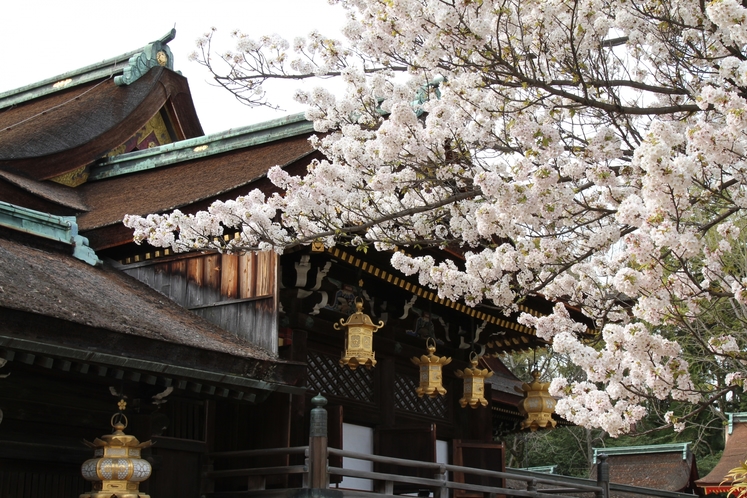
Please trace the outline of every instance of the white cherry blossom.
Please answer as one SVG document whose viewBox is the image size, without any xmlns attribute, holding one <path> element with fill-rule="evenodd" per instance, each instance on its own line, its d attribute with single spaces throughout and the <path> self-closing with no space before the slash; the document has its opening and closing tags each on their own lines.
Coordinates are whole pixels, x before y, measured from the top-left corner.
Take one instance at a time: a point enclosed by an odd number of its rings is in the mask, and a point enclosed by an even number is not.
<svg viewBox="0 0 747 498">
<path fill-rule="evenodd" d="M 747 189 L 747 9 L 734 0 L 625 2 L 605 0 L 336 0 L 350 15 L 345 44 L 314 33 L 289 43 L 276 37 L 252 37 L 236 32 L 237 48 L 217 57 L 212 52 L 214 30 L 199 40 L 197 57 L 221 83 L 250 104 L 266 105 L 262 84 L 273 78 L 340 78 L 347 89 L 337 96 L 322 87 L 297 93 L 320 135 L 311 142 L 327 159 L 312 162 L 302 178 L 273 167 L 267 177 L 283 192 L 267 198 L 256 190 L 234 201 L 215 203 L 206 213 L 128 216 L 135 240 L 182 251 L 213 247 L 225 250 L 283 248 L 315 241 L 392 251 L 392 267 L 437 290 L 439 295 L 475 306 L 490 304 L 512 313 L 519 298 L 534 295 L 559 303 L 548 317 L 523 316 L 520 320 L 586 371 L 586 381 L 553 380 L 553 392 L 560 396 L 557 412 L 578 425 L 601 427 L 614 435 L 626 432 L 645 415 L 644 401 L 650 398 L 709 403 L 714 392 L 723 394 L 743 382 L 743 306 L 747 306 L 747 270 L 741 237 Z M 693 324 L 716 308 L 735 315 L 736 330 L 694 330 Z M 710 362 L 726 381 L 692 380 L 688 358 Z M 691 338 L 694 350 L 685 351 L 671 335 L 672 329 Z M 417 247 L 455 248 L 436 257 L 418 252 Z M 568 305 L 580 309 L 588 320 L 579 323 L 567 311 Z M 226 229 L 240 235 L 226 244 L 218 237 Z M 671 424 L 680 430 L 686 416 Z"/>
</svg>

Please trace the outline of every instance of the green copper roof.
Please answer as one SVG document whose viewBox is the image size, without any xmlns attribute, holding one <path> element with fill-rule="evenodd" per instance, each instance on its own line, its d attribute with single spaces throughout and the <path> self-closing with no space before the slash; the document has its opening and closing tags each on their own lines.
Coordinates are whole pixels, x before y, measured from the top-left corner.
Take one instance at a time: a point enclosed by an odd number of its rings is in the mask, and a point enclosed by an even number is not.
<svg viewBox="0 0 747 498">
<path fill-rule="evenodd" d="M 9 107 L 65 89 L 107 77 L 115 77 L 115 83 L 119 85 L 128 84 L 134 81 L 152 66 L 163 65 L 173 70 L 173 57 L 166 44 L 175 38 L 176 31 L 173 29 L 159 39 L 143 47 L 107 60 L 40 81 L 20 88 L 0 93 L 0 109 Z M 159 59 L 158 51 L 164 52 Z"/>
<path fill-rule="evenodd" d="M 739 412 L 735 413 L 727 413 L 728 417 L 728 434 L 733 434 L 734 425 L 737 423 L 742 423 L 747 422 L 747 412 Z"/>
<path fill-rule="evenodd" d="M 593 448 L 593 463 L 597 463 L 597 457 L 601 454 L 605 454 L 609 456 L 620 455 L 638 455 L 660 453 L 668 453 L 681 452 L 683 460 L 687 458 L 690 442 L 683 443 L 659 444 L 639 446 L 616 447 L 600 448 Z"/>
<path fill-rule="evenodd" d="M 88 247 L 88 239 L 78 235 L 78 227 L 75 217 L 59 216 L 37 211 L 0 201 L 0 225 L 8 228 L 71 245 L 73 249 L 73 256 L 93 266 L 103 263 L 98 258 L 92 248 Z"/>
<path fill-rule="evenodd" d="M 525 467 L 517 469 L 526 471 L 547 474 L 557 474 L 558 465 L 545 465 L 547 466 L 543 466 Z"/>
<path fill-rule="evenodd" d="M 295 114 L 278 119 L 201 137 L 189 139 L 139 151 L 119 155 L 105 159 L 92 168 L 88 181 L 100 180 L 130 173 L 152 169 L 223 153 L 243 148 L 272 142 L 313 132 L 313 124 L 305 119 L 304 114 Z"/>
</svg>

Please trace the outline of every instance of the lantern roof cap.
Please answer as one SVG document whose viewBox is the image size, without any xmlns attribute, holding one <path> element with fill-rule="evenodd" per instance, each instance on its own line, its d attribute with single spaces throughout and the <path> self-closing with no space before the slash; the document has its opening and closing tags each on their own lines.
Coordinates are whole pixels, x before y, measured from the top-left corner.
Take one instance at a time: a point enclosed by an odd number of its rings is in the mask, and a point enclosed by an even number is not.
<svg viewBox="0 0 747 498">
<path fill-rule="evenodd" d="M 125 434 L 124 430 L 127 426 L 127 417 L 120 412 L 113 415 L 111 420 L 111 424 L 114 431 L 110 434 L 101 436 L 101 438 L 96 438 L 92 443 L 85 441 L 87 445 L 94 448 L 107 447 L 119 447 L 142 448 L 146 448 L 152 445 L 152 441 L 147 441 L 142 443 L 134 436 Z"/>
<path fill-rule="evenodd" d="M 378 323 L 380 324 L 374 324 L 369 316 L 362 311 L 363 301 L 359 299 L 356 299 L 356 307 L 357 311 L 348 317 L 347 322 L 341 319 L 339 324 L 335 324 L 334 327 L 339 330 L 340 327 L 363 326 L 372 328 L 376 331 L 384 326 L 383 320 Z"/>
</svg>

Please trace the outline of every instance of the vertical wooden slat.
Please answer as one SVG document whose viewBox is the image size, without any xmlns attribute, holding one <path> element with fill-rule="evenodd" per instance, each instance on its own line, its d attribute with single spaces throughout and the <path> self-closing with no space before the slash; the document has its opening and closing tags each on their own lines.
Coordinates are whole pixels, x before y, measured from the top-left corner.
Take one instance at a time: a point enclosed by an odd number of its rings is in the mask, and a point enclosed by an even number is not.
<svg viewBox="0 0 747 498">
<path fill-rule="evenodd" d="M 187 307 L 198 306 L 204 304 L 205 300 L 202 288 L 204 285 L 204 276 L 205 256 L 194 257 L 187 260 L 187 266 L 186 270 L 187 274 Z"/>
<path fill-rule="evenodd" d="M 221 277 L 220 289 L 221 299 L 235 299 L 238 295 L 237 291 L 238 269 L 238 256 L 231 254 L 223 254 L 221 257 L 221 266 L 220 279 Z"/>
<path fill-rule="evenodd" d="M 256 295 L 265 295 L 274 294 L 276 255 L 273 251 L 257 252 L 257 272 Z"/>
<path fill-rule="evenodd" d="M 203 280 L 204 284 L 203 292 L 205 301 L 204 304 L 209 304 L 218 301 L 220 298 L 221 264 L 221 256 L 218 254 L 209 254 L 204 257 L 204 276 Z"/>
<path fill-rule="evenodd" d="M 239 298 L 255 297 L 256 273 L 256 253 L 252 252 L 249 252 L 239 255 Z"/>
<path fill-rule="evenodd" d="M 153 268 L 149 267 L 141 267 L 136 270 L 137 272 L 137 277 L 140 281 L 153 288 Z"/>
<path fill-rule="evenodd" d="M 149 282 L 147 282 L 151 287 L 165 295 L 170 297 L 170 285 L 171 285 L 169 273 L 169 263 L 158 263 L 158 264 L 142 267 L 141 270 L 145 273 L 150 273 Z"/>
<path fill-rule="evenodd" d="M 170 268 L 170 288 L 169 297 L 176 302 L 183 306 L 186 306 L 187 290 L 187 280 L 186 276 L 187 272 L 187 264 L 185 259 L 171 261 Z"/>
<path fill-rule="evenodd" d="M 38 473 L 32 471 L 31 476 L 31 485 L 29 488 L 30 490 L 28 494 L 28 498 L 34 498 L 38 496 L 41 488 L 40 477 Z"/>
<path fill-rule="evenodd" d="M 273 251 L 268 251 L 267 253 L 268 263 L 267 294 L 277 295 L 276 286 L 276 278 L 278 270 L 278 258 L 277 254 Z M 274 306 L 273 311 L 274 313 Z"/>
<path fill-rule="evenodd" d="M 219 307 L 220 318 L 218 323 L 220 327 L 232 332 L 236 335 L 243 337 L 246 337 L 245 332 L 239 328 L 239 315 L 238 310 L 242 305 L 242 303 L 234 303 L 234 304 L 222 306 Z"/>
<path fill-rule="evenodd" d="M 52 477 L 48 491 L 49 494 L 46 496 L 62 496 L 63 491 L 62 486 L 62 476 L 58 474 L 52 475 Z"/>
</svg>

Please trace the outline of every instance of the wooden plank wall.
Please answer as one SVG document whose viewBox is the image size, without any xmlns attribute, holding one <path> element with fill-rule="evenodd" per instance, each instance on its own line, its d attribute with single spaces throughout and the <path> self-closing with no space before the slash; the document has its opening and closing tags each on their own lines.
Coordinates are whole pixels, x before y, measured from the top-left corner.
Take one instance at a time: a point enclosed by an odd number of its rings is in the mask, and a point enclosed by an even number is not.
<svg viewBox="0 0 747 498">
<path fill-rule="evenodd" d="M 213 323 L 252 343 L 274 352 L 278 349 L 277 322 L 277 296 L 276 287 L 277 255 L 273 252 L 237 254 L 212 254 L 189 255 L 167 261 L 141 263 L 124 271 Z"/>
<path fill-rule="evenodd" d="M 38 464 L 37 467 L 46 467 L 48 470 L 13 470 L 0 463 L 3 467 L 0 471 L 0 496 L 7 498 L 69 498 L 77 496 L 86 491 L 90 491 L 91 487 L 80 475 L 80 470 L 71 466 L 71 470 L 66 472 L 49 469 L 50 465 Z M 8 466 L 13 465 L 9 461 Z"/>
</svg>

